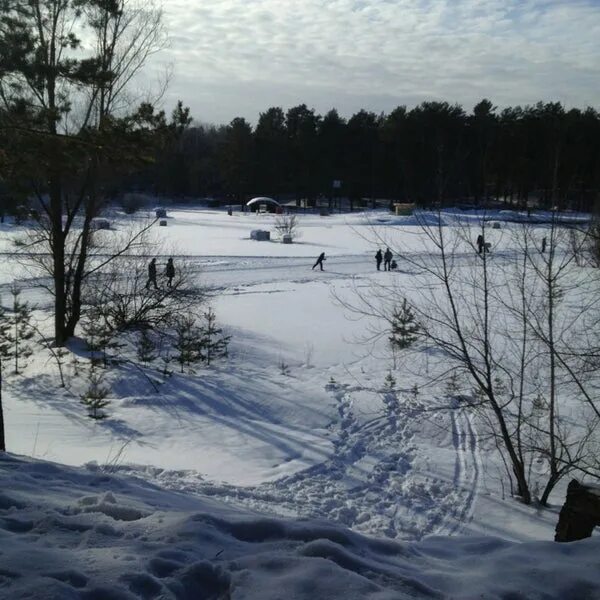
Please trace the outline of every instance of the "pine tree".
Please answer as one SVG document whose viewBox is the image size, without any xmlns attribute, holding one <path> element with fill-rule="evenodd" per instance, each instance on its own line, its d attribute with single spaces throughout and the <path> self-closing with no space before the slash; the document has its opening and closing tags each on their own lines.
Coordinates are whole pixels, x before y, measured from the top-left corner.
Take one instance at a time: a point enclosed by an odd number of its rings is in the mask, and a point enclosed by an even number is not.
<svg viewBox="0 0 600 600">
<path fill-rule="evenodd" d="M 201 330 L 197 327 L 195 318 L 192 316 L 180 316 L 176 318 L 174 327 L 175 333 L 175 340 L 172 346 L 176 352 L 175 358 L 180 365 L 181 373 L 185 372 L 183 367 L 197 361 L 201 358 L 200 349 L 200 342 L 202 335 Z"/>
<path fill-rule="evenodd" d="M 146 328 L 141 330 L 141 331 L 136 343 L 136 351 L 138 359 L 144 363 L 148 363 L 156 359 L 158 355 L 157 346 Z"/>
<path fill-rule="evenodd" d="M 107 397 L 111 389 L 106 386 L 102 385 L 102 376 L 97 370 L 93 362 L 90 367 L 89 384 L 87 389 L 81 398 L 81 403 L 87 407 L 89 417 L 95 419 L 104 419 L 107 415 L 101 410 L 107 407 L 110 403 Z"/>
<path fill-rule="evenodd" d="M 460 390 L 459 381 L 458 375 L 456 371 L 453 371 L 449 377 L 445 382 L 445 393 L 447 397 L 451 399 L 455 399 L 458 394 Z"/>
<path fill-rule="evenodd" d="M 7 358 L 11 357 L 11 344 L 9 338 L 9 331 L 11 328 L 11 326 L 7 312 L 3 307 L 0 298 L 0 357 Z"/>
<path fill-rule="evenodd" d="M 209 365 L 213 359 L 224 357 L 228 355 L 227 347 L 231 336 L 226 336 L 222 335 L 222 328 L 216 326 L 216 315 L 210 307 L 204 315 L 205 323 L 201 330 L 200 349 L 200 357 Z"/>
<path fill-rule="evenodd" d="M 0 351 L 4 357 L 14 359 L 14 373 L 19 374 L 19 365 L 23 366 L 24 360 L 32 355 L 32 349 L 28 342 L 34 335 L 34 330 L 31 324 L 31 308 L 27 302 L 21 301 L 20 296 L 20 289 L 14 285 L 11 291 L 13 297 L 13 301 L 10 313 L 8 315 L 3 311 L 4 315 L 0 315 L 0 320 L 3 324 L 0 325 Z"/>
<path fill-rule="evenodd" d="M 418 401 L 419 396 L 420 392 L 418 385 L 415 383 L 412 387 L 410 391 L 411 396 L 414 403 L 416 404 Z"/>
<path fill-rule="evenodd" d="M 403 299 L 402 306 L 394 308 L 392 319 L 392 329 L 389 341 L 393 348 L 398 349 L 404 349 L 410 347 L 418 338 L 418 334 L 420 327 L 417 321 L 414 313 L 406 299 Z"/>
<path fill-rule="evenodd" d="M 86 342 L 91 353 L 90 357 L 93 363 L 97 361 L 97 352 L 101 355 L 103 365 L 106 369 L 108 362 L 107 351 L 112 348 L 116 348 L 119 346 L 114 339 L 114 332 L 102 317 L 100 311 L 91 308 L 86 314 L 82 324 L 82 328 L 86 338 Z"/>
<path fill-rule="evenodd" d="M 396 380 L 393 375 L 391 369 L 386 376 L 384 380 L 384 388 L 387 390 L 392 391 L 395 389 L 396 385 Z"/>
</svg>

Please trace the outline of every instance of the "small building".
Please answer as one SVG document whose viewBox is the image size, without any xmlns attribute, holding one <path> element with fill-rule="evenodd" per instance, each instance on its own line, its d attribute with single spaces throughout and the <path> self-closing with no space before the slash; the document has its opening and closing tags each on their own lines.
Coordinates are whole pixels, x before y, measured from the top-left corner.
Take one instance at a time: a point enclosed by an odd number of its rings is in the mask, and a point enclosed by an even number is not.
<svg viewBox="0 0 600 600">
<path fill-rule="evenodd" d="M 409 216 L 413 214 L 414 209 L 415 205 L 412 203 L 394 203 L 394 211 L 396 216 Z"/>
<path fill-rule="evenodd" d="M 168 217 L 167 216 L 167 212 L 165 208 L 159 207 L 157 208 L 155 208 L 155 215 L 157 219 L 164 218 Z"/>
<path fill-rule="evenodd" d="M 278 210 L 282 210 L 280 203 L 273 199 L 268 197 L 256 197 L 247 202 L 246 206 L 248 206 L 251 211 L 262 212 L 277 212 Z"/>
</svg>

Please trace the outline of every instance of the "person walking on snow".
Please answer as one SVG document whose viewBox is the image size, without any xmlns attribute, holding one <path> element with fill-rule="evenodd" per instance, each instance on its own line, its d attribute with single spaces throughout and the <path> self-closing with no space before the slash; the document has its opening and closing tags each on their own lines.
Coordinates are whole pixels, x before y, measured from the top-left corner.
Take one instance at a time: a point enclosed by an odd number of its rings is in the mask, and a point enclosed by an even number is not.
<svg viewBox="0 0 600 600">
<path fill-rule="evenodd" d="M 377 268 L 378 271 L 380 271 L 380 267 L 383 260 L 383 256 L 380 248 L 378 250 L 375 256 Z"/>
<path fill-rule="evenodd" d="M 166 266 L 165 273 L 166 276 L 168 280 L 167 283 L 167 287 L 172 287 L 172 279 L 174 278 L 175 274 L 175 270 L 173 262 L 173 258 L 169 258 Z"/>
<path fill-rule="evenodd" d="M 387 271 L 391 270 L 391 263 L 393 256 L 392 252 L 390 250 L 388 246 L 384 255 L 384 270 Z"/>
<path fill-rule="evenodd" d="M 485 243 L 484 238 L 482 234 L 479 234 L 476 241 L 477 246 L 478 250 L 478 254 L 481 254 L 485 247 Z"/>
<path fill-rule="evenodd" d="M 157 277 L 156 258 L 153 258 L 150 262 L 148 266 L 148 279 L 145 287 L 148 289 L 153 282 L 155 289 L 158 289 L 156 278 Z"/>
<path fill-rule="evenodd" d="M 323 267 L 323 261 L 326 260 L 324 251 L 322 252 L 317 259 L 315 263 L 312 268 L 314 270 L 317 265 L 319 265 L 322 272 L 324 270 Z"/>
</svg>

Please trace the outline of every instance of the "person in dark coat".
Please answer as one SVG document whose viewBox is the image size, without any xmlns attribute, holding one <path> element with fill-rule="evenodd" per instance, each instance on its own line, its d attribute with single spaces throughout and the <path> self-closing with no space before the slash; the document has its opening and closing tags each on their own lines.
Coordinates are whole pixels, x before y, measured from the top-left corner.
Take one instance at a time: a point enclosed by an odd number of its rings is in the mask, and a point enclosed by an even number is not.
<svg viewBox="0 0 600 600">
<path fill-rule="evenodd" d="M 380 267 L 383 260 L 383 256 L 380 248 L 378 250 L 375 256 L 377 268 L 378 272 L 380 269 Z"/>
<path fill-rule="evenodd" d="M 172 279 L 174 278 L 175 274 L 175 270 L 173 262 L 173 258 L 169 258 L 166 265 L 165 274 L 168 280 L 167 283 L 167 287 L 172 287 Z"/>
<path fill-rule="evenodd" d="M 324 251 L 322 252 L 317 259 L 315 263 L 312 268 L 314 271 L 314 269 L 318 264 L 320 267 L 321 271 L 323 271 L 323 261 L 326 260 Z"/>
<path fill-rule="evenodd" d="M 484 238 L 482 234 L 479 234 L 476 241 L 477 246 L 478 250 L 478 254 L 481 254 L 484 249 L 485 245 Z"/>
<path fill-rule="evenodd" d="M 391 263 L 393 256 L 393 255 L 389 248 L 387 248 L 385 253 L 384 256 L 384 270 L 387 271 L 391 270 Z"/>
<path fill-rule="evenodd" d="M 541 248 L 541 253 L 545 253 L 547 244 L 547 238 L 543 236 Z"/>
<path fill-rule="evenodd" d="M 157 276 L 156 260 L 157 259 L 153 258 L 148 265 L 148 279 L 145 287 L 148 289 L 153 282 L 155 290 L 158 289 L 156 278 Z"/>
</svg>

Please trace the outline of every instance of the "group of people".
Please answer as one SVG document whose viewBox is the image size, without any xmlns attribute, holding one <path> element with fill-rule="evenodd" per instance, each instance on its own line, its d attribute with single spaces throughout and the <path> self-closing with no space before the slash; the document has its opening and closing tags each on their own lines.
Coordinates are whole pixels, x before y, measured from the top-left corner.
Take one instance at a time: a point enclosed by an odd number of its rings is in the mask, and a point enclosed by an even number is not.
<svg viewBox="0 0 600 600">
<path fill-rule="evenodd" d="M 157 271 L 156 258 L 152 258 L 148 266 L 148 279 L 145 288 L 149 289 L 151 284 L 154 284 L 154 289 L 158 289 L 157 280 Z M 173 258 L 169 258 L 166 265 L 165 269 L 164 274 L 167 279 L 167 287 L 172 287 L 172 281 L 175 275 L 175 269 L 173 261 Z"/>
<path fill-rule="evenodd" d="M 478 249 L 478 254 L 486 253 L 490 252 L 491 244 L 485 242 L 485 238 L 484 238 L 483 234 L 479 234 L 476 240 L 476 244 Z"/>
<path fill-rule="evenodd" d="M 380 271 L 382 262 L 384 266 L 384 271 L 389 271 L 393 270 L 397 268 L 397 264 L 395 260 L 393 260 L 393 254 L 388 246 L 383 254 L 381 250 L 382 249 L 378 249 L 375 255 L 376 265 L 378 271 Z"/>
<path fill-rule="evenodd" d="M 393 270 L 397 268 L 397 264 L 395 260 L 393 260 L 393 255 L 390 249 L 388 247 L 383 254 L 380 248 L 375 255 L 377 270 L 380 271 L 382 262 L 383 262 L 385 271 L 389 271 Z M 326 259 L 324 251 L 318 257 L 316 261 L 312 267 L 313 271 L 318 265 L 323 272 L 323 263 Z"/>
</svg>

